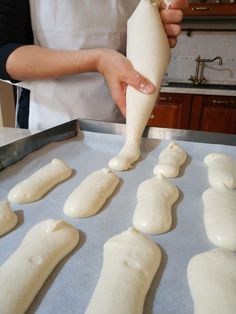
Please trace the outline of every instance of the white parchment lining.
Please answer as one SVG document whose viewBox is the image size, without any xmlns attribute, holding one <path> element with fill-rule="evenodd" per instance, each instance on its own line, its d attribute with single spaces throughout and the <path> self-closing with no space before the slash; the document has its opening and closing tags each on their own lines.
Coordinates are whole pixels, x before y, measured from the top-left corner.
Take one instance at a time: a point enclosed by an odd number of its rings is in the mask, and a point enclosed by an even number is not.
<svg viewBox="0 0 236 314">
<path fill-rule="evenodd" d="M 11 204 L 13 209 L 17 211 L 19 222 L 16 228 L 11 232 L 0 238 L 0 264 L 4 262 L 19 245 L 27 231 L 34 225 L 42 220 L 50 218 L 66 220 L 80 230 L 81 239 L 78 247 L 56 267 L 33 302 L 27 313 L 36 313 L 45 314 L 50 313 L 65 314 L 84 313 L 98 279 L 102 263 L 102 251 L 103 245 L 107 239 L 131 226 L 133 212 L 136 205 L 136 193 L 138 185 L 144 180 L 153 176 L 153 170 L 160 152 L 171 140 L 159 140 L 143 139 L 142 146 L 142 160 L 130 171 L 117 173 L 121 179 L 119 190 L 106 204 L 98 214 L 92 217 L 83 219 L 75 219 L 65 216 L 63 212 L 64 203 L 71 192 L 83 179 L 93 171 L 106 167 L 110 158 L 118 153 L 124 142 L 124 136 L 81 132 L 77 137 L 63 142 L 50 144 L 36 152 L 29 155 L 24 159 L 16 164 L 0 172 L 0 200 L 5 200 L 10 189 L 17 183 L 27 177 L 54 158 L 60 158 L 67 162 L 74 170 L 74 175 L 64 183 L 60 184 L 51 191 L 40 201 L 24 205 Z M 209 187 L 207 176 L 207 168 L 203 161 L 204 156 L 211 152 L 226 153 L 236 159 L 236 147 L 228 146 L 177 141 L 189 156 L 187 161 L 183 168 L 179 177 L 171 180 L 180 190 L 180 198 L 173 210 L 173 227 L 171 231 L 165 234 L 151 237 L 162 248 L 162 262 L 159 271 L 154 280 L 146 299 L 144 314 L 188 314 L 193 313 L 193 306 L 186 278 L 186 270 L 189 259 L 194 255 L 215 247 L 207 239 L 203 223 L 203 206 L 201 200 L 201 196 L 204 190 Z"/>
</svg>

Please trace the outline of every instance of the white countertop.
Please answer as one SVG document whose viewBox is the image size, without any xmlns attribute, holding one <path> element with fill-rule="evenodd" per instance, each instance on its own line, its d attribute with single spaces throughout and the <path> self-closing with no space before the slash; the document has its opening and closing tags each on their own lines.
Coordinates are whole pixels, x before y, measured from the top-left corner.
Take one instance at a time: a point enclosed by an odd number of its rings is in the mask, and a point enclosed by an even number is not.
<svg viewBox="0 0 236 314">
<path fill-rule="evenodd" d="M 234 90 L 226 89 L 222 89 L 214 88 L 216 89 L 211 88 L 211 89 L 206 88 L 194 87 L 174 87 L 162 86 L 161 88 L 161 92 L 166 93 L 174 93 L 187 94 L 202 95 L 206 95 L 229 96 L 236 96 L 236 89 Z"/>
<path fill-rule="evenodd" d="M 4 127 L 0 127 L 0 146 L 3 146 L 8 144 L 12 142 L 28 136 L 34 134 L 38 132 L 34 131 L 31 131 L 27 129 L 13 128 Z"/>
</svg>

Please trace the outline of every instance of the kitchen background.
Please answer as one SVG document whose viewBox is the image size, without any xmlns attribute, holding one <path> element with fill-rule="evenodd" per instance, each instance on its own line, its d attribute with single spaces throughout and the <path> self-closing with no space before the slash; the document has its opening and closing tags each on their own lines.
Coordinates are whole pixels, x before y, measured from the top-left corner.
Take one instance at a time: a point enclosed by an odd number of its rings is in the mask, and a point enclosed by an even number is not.
<svg viewBox="0 0 236 314">
<path fill-rule="evenodd" d="M 168 80 L 172 82 L 190 82 L 189 80 L 190 76 L 195 74 L 196 64 L 195 60 L 199 55 L 205 59 L 213 59 L 217 56 L 222 57 L 222 65 L 219 65 L 219 59 L 212 62 L 204 62 L 201 67 L 201 74 L 206 78 L 208 83 L 221 84 L 229 84 L 236 85 L 236 15 L 234 20 L 228 19 L 222 20 L 218 19 L 204 20 L 185 20 L 182 25 L 183 30 L 178 39 L 178 44 L 172 51 L 172 58 L 167 72 L 168 74 Z"/>
<path fill-rule="evenodd" d="M 189 8 L 185 10 L 182 26 L 182 32 L 178 39 L 178 44 L 172 51 L 172 57 L 164 79 L 159 98 L 148 123 L 149 126 L 174 128 L 229 133 L 236 134 L 236 0 L 208 0 L 210 1 L 199 0 L 198 2 L 190 0 Z M 15 104 L 13 90 L 12 86 L 0 81 L 0 126 L 14 127 Z"/>
</svg>

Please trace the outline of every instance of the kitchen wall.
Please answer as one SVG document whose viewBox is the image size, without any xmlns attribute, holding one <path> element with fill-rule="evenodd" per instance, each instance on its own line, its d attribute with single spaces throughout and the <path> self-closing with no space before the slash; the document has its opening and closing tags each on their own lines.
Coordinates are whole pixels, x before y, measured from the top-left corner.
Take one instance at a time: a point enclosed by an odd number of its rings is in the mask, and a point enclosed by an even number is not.
<svg viewBox="0 0 236 314">
<path fill-rule="evenodd" d="M 221 56 L 223 60 L 223 65 L 219 65 L 219 61 L 215 61 L 211 63 L 205 63 L 202 69 L 202 75 L 206 78 L 208 83 L 219 84 L 225 84 L 236 85 L 236 20 L 220 20 L 213 19 L 209 20 L 185 20 L 182 26 L 183 30 L 181 34 L 178 38 L 177 46 L 172 51 L 172 58 L 167 71 L 168 75 L 168 80 L 172 82 L 189 82 L 189 77 L 195 74 L 196 64 L 195 60 L 199 54 L 203 58 L 207 58 L 211 59 L 217 56 Z M 194 29 L 205 29 L 205 31 L 194 31 Z M 192 29 L 193 31 L 189 32 L 185 29 Z M 226 31 L 230 30 L 234 29 L 234 31 Z"/>
</svg>

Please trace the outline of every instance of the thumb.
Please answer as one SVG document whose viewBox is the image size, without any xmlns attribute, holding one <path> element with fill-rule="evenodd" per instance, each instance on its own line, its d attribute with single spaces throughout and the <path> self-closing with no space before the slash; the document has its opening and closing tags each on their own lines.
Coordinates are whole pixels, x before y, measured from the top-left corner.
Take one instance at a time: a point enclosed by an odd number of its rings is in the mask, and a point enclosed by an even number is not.
<svg viewBox="0 0 236 314">
<path fill-rule="evenodd" d="M 131 69 L 127 75 L 127 76 L 124 82 L 125 83 L 131 86 L 142 93 L 147 94 L 151 94 L 155 91 L 155 87 L 154 84 L 134 69 Z"/>
</svg>

